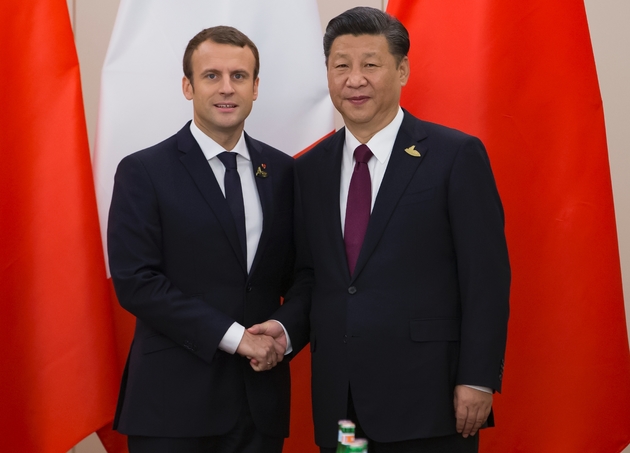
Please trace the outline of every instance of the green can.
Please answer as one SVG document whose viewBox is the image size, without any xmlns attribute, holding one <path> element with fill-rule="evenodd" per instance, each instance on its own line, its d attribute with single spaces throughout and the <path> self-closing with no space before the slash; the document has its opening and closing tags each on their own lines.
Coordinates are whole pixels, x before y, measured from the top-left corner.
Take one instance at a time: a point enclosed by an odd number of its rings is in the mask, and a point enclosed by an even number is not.
<svg viewBox="0 0 630 453">
<path fill-rule="evenodd" d="M 355 437 L 355 425 L 352 421 L 348 420 L 340 420 L 338 423 L 338 442 L 337 446 L 336 453 L 348 453 L 349 449 L 349 445 L 354 441 Z"/>
<path fill-rule="evenodd" d="M 365 439 L 355 439 L 355 441 L 351 442 L 349 445 L 348 453 L 367 453 L 368 451 L 368 441 Z"/>
</svg>

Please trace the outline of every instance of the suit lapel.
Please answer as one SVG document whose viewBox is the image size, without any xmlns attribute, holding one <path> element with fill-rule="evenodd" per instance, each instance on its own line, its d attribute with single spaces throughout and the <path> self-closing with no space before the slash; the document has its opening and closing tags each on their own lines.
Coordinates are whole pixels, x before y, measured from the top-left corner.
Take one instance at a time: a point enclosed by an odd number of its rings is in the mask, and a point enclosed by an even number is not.
<svg viewBox="0 0 630 453">
<path fill-rule="evenodd" d="M 269 240 L 273 223 L 274 206 L 273 199 L 273 172 L 266 168 L 269 163 L 267 158 L 267 154 L 262 146 L 255 142 L 245 133 L 245 138 L 251 161 L 262 210 L 263 216 L 263 220 L 262 231 L 250 271 L 251 275 L 261 259 L 265 248 Z"/>
<path fill-rule="evenodd" d="M 190 132 L 189 122 L 183 129 L 179 131 L 177 137 L 178 147 L 181 154 L 180 160 L 189 173 L 221 225 L 224 230 L 233 249 L 244 271 L 247 272 L 247 266 L 241 248 L 235 223 L 228 204 L 219 186 L 212 170 L 198 144 Z"/>
<path fill-rule="evenodd" d="M 341 128 L 332 138 L 327 145 L 326 153 L 321 154 L 321 164 L 318 174 L 318 178 L 320 185 L 320 189 L 317 193 L 321 205 L 322 218 L 327 219 L 327 224 L 324 225 L 333 247 L 333 251 L 336 259 L 333 261 L 341 264 L 341 270 L 349 279 L 350 278 L 341 225 L 340 199 L 341 165 L 343 153 L 343 148 L 345 136 L 345 128 Z"/>
<path fill-rule="evenodd" d="M 418 120 L 405 111 L 405 117 L 393 146 L 392 153 L 371 214 L 366 234 L 352 279 L 358 275 L 369 259 L 378 243 L 399 200 L 419 166 L 425 158 L 428 151 L 421 143 L 426 135 Z M 420 156 L 412 156 L 404 150 L 414 145 Z"/>
</svg>

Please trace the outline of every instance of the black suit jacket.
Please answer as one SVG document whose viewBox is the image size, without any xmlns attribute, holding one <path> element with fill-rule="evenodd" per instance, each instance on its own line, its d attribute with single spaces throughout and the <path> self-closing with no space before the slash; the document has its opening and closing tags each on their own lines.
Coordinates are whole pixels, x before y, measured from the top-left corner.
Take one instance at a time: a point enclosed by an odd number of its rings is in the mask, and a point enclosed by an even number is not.
<svg viewBox="0 0 630 453">
<path fill-rule="evenodd" d="M 264 219 L 261 237 L 251 270 L 248 274 L 231 212 L 209 165 L 189 128 L 189 123 L 175 135 L 152 147 L 133 154 L 122 160 L 117 170 L 108 227 L 108 247 L 110 268 L 119 303 L 137 317 L 135 333 L 122 383 L 114 428 L 125 434 L 167 437 L 205 436 L 223 434 L 234 426 L 242 404 L 249 404 L 254 421 L 261 432 L 273 436 L 288 436 L 290 380 L 288 362 L 283 362 L 270 371 L 255 373 L 245 358 L 220 351 L 217 346 L 234 320 L 247 327 L 265 320 L 279 307 L 282 296 L 289 285 L 293 268 L 293 158 L 245 135 L 254 170 L 263 165 L 268 177 L 255 177 Z"/>
<path fill-rule="evenodd" d="M 367 435 L 377 441 L 388 442 L 455 434 L 453 391 L 456 384 L 480 385 L 500 390 L 507 328 L 510 270 L 504 233 L 503 211 L 485 150 L 480 140 L 449 128 L 418 120 L 406 112 L 379 190 L 354 274 L 349 274 L 341 230 L 339 200 L 341 159 L 345 133 L 343 129 L 297 160 L 296 234 L 298 254 L 296 282 L 281 309 L 273 316 L 286 326 L 296 351 L 310 341 L 312 356 L 312 386 L 316 442 L 321 446 L 334 447 L 337 421 L 346 417 L 347 395 L 350 387 L 357 414 Z M 420 154 L 417 158 L 404 151 L 413 145 Z"/>
</svg>

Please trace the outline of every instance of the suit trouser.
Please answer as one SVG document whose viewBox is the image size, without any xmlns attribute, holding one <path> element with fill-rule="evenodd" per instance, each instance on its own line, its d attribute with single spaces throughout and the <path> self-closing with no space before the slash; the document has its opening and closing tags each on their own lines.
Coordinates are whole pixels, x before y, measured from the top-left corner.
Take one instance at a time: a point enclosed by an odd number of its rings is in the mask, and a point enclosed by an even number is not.
<svg viewBox="0 0 630 453">
<path fill-rule="evenodd" d="M 224 435 L 203 437 L 181 438 L 128 436 L 129 453 L 282 453 L 284 438 L 267 436 L 259 432 L 254 423 L 247 404 L 245 403 L 235 427 Z"/>
<path fill-rule="evenodd" d="M 478 452 L 478 434 L 465 439 L 459 434 L 448 436 L 423 439 L 417 439 L 405 441 L 388 443 L 380 443 L 369 439 L 368 450 L 369 453 L 474 453 Z M 336 449 L 320 448 L 320 453 L 335 453 Z"/>
<path fill-rule="evenodd" d="M 359 422 L 352 399 L 351 393 L 349 390 L 348 401 L 348 419 L 354 422 L 356 426 L 355 438 L 368 439 L 368 453 L 478 453 L 479 434 L 465 438 L 461 434 L 423 439 L 415 439 L 397 442 L 385 443 L 375 441 L 371 439 L 366 435 Z M 320 453 L 335 453 L 335 449 L 320 448 Z"/>
</svg>

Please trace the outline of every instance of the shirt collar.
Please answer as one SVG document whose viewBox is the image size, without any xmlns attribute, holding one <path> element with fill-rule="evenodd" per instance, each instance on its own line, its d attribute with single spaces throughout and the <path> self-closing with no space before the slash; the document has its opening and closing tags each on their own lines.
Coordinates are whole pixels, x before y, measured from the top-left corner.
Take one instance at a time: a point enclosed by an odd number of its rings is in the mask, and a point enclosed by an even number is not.
<svg viewBox="0 0 630 453">
<path fill-rule="evenodd" d="M 199 145 L 206 159 L 209 160 L 215 157 L 222 152 L 226 151 L 224 148 L 200 130 L 193 120 L 190 125 L 190 130 L 193 136 Z M 239 139 L 236 145 L 230 152 L 235 152 L 250 161 L 249 153 L 244 138 L 244 131 L 242 131 Z"/>
<path fill-rule="evenodd" d="M 386 162 L 392 150 L 399 130 L 404 118 L 403 110 L 399 107 L 398 112 L 394 119 L 386 126 L 374 135 L 366 144 L 380 163 Z M 346 127 L 345 142 L 345 148 L 352 154 L 357 147 L 361 144 Z"/>
</svg>

